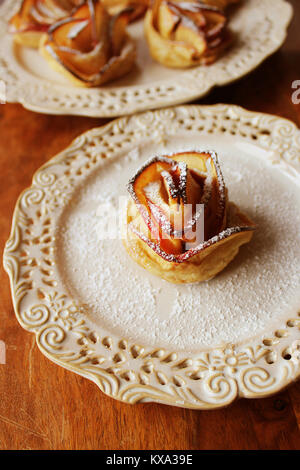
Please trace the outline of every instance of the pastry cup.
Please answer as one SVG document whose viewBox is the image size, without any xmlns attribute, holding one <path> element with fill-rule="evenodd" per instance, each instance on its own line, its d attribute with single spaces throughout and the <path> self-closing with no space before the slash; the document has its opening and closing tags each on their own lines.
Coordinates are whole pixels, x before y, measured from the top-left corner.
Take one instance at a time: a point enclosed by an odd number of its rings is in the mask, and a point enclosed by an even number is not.
<svg viewBox="0 0 300 470">
<path fill-rule="evenodd" d="M 14 40 L 16 43 L 26 47 L 37 49 L 38 49 L 42 38 L 44 34 L 41 32 L 35 31 L 37 32 L 31 31 L 24 31 L 26 32 L 22 32 L 16 33 L 14 35 Z"/>
<path fill-rule="evenodd" d="M 153 245 L 146 239 L 142 239 L 139 234 L 127 228 L 132 221 L 132 219 L 128 213 L 126 220 L 127 227 L 124 233 L 123 243 L 128 253 L 133 259 L 137 263 L 151 273 L 169 282 L 178 284 L 183 283 L 192 283 L 210 280 L 223 270 L 237 255 L 240 247 L 251 240 L 256 225 L 231 202 L 229 204 L 229 217 L 234 219 L 236 225 L 229 227 L 217 236 L 203 243 L 191 258 L 182 262 L 178 262 L 175 257 L 173 261 L 168 261 L 156 252 Z M 130 200 L 129 205 L 133 205 Z"/>
</svg>

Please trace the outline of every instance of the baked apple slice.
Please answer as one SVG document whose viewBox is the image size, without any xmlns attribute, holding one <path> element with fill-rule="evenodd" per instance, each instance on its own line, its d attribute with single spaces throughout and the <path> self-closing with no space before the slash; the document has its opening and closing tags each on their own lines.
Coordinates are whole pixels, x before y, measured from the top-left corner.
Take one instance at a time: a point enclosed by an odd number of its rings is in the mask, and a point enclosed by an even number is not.
<svg viewBox="0 0 300 470">
<path fill-rule="evenodd" d="M 228 202 L 227 193 L 220 167 L 215 152 L 188 151 L 154 158 L 141 167 L 129 182 L 128 189 L 131 196 L 127 205 L 126 226 L 123 239 L 125 247 L 134 260 L 150 271 L 166 280 L 177 283 L 202 281 L 211 278 L 223 269 L 236 255 L 240 246 L 250 241 L 256 225 L 232 203 Z M 198 224 L 203 227 L 201 241 L 198 237 Z"/>
<path fill-rule="evenodd" d="M 147 11 L 145 18 L 145 33 L 151 54 L 154 59 L 166 66 L 178 68 L 184 68 L 202 64 L 209 64 L 216 60 L 221 53 L 228 47 L 231 42 L 231 35 L 228 30 L 227 25 L 227 19 L 224 12 L 214 7 L 209 6 L 194 0 L 187 1 L 165 0 L 154 0 L 153 7 Z"/>
<path fill-rule="evenodd" d="M 130 18 L 131 10 L 127 9 L 112 17 L 103 6 L 100 0 L 89 0 L 77 8 L 70 17 L 64 19 L 52 25 L 47 34 L 41 42 L 40 51 L 54 69 L 62 73 L 78 86 L 98 86 L 124 75 L 132 69 L 135 59 L 135 45 L 126 32 L 126 27 Z"/>
<path fill-rule="evenodd" d="M 150 231 L 154 229 L 154 233 L 161 232 L 162 236 L 170 237 L 176 240 L 176 250 L 178 237 L 184 242 L 193 240 L 193 228 L 200 216 L 199 211 L 203 211 L 201 206 L 197 212 L 197 205 L 204 205 L 205 223 L 205 238 L 207 239 L 224 228 L 226 216 L 226 194 L 223 180 L 216 154 L 212 152 L 181 152 L 169 157 L 165 156 L 154 158 L 141 169 L 137 173 L 129 182 L 128 189 Z"/>
<path fill-rule="evenodd" d="M 11 19 L 9 23 L 9 31 L 14 34 L 15 41 L 21 44 L 29 47 L 38 48 L 41 37 L 43 33 L 47 32 L 50 26 L 57 21 L 69 15 L 75 7 L 83 3 L 83 0 L 23 0 L 18 11 Z"/>
</svg>

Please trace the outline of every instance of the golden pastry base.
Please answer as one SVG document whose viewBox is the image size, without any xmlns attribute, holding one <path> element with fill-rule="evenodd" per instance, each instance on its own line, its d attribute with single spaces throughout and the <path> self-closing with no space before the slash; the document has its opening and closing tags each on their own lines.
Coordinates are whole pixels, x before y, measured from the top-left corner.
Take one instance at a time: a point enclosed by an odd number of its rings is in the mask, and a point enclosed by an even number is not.
<svg viewBox="0 0 300 470">
<path fill-rule="evenodd" d="M 123 238 L 123 242 L 126 249 L 130 256 L 141 266 L 153 274 L 163 279 L 175 284 L 201 282 L 211 279 L 224 269 L 235 257 L 238 253 L 240 247 L 251 240 L 255 228 L 255 224 L 243 214 L 239 210 L 235 204 L 229 202 L 228 211 L 228 218 L 231 222 L 228 228 L 233 228 L 233 233 L 219 240 L 207 242 L 201 251 L 183 262 L 179 263 L 168 261 L 164 259 L 127 227 L 131 220 L 127 215 L 127 225 L 124 229 Z"/>
</svg>

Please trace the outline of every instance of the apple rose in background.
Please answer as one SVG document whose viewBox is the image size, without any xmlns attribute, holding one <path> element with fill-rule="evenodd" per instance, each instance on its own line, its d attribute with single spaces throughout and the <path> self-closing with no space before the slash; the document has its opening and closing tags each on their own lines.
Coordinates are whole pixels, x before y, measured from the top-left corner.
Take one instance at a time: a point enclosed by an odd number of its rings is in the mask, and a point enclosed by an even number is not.
<svg viewBox="0 0 300 470">
<path fill-rule="evenodd" d="M 76 85 L 89 87 L 96 86 L 121 77 L 129 72 L 134 65 L 136 54 L 135 44 L 126 31 L 126 27 L 130 19 L 131 9 L 126 9 L 112 18 L 99 0 L 89 0 L 76 9 L 71 16 L 52 25 L 47 34 L 41 42 L 40 51 L 54 69 L 62 73 Z"/>
<path fill-rule="evenodd" d="M 224 12 L 216 8 L 197 1 L 154 0 L 152 8 L 147 11 L 145 18 L 145 33 L 151 55 L 155 60 L 168 67 L 185 68 L 201 64 L 208 64 L 213 63 L 230 44 L 232 40 L 232 36 L 227 27 L 227 19 Z"/>
<path fill-rule="evenodd" d="M 47 32 L 50 26 L 57 21 L 69 15 L 75 7 L 83 3 L 83 0 L 23 0 L 17 13 L 11 18 L 9 31 L 14 34 L 15 41 L 28 47 L 38 48 L 41 37 L 43 33 Z"/>
<path fill-rule="evenodd" d="M 105 7 L 110 14 L 114 15 L 119 13 L 123 10 L 127 8 L 131 8 L 132 12 L 130 15 L 130 23 L 142 17 L 145 13 L 151 2 L 150 0 L 102 0 L 102 2 Z"/>
<path fill-rule="evenodd" d="M 228 202 L 227 192 L 216 154 L 212 152 L 202 152 L 195 151 L 178 153 L 171 156 L 156 157 L 146 163 L 129 182 L 128 189 L 131 196 L 127 206 L 123 240 L 126 250 L 135 261 L 153 274 L 173 283 L 191 283 L 210 279 L 223 270 L 237 254 L 240 246 L 250 241 L 256 226 L 246 215 L 242 214 L 235 204 Z M 202 239 L 198 240 L 200 232 Z"/>
</svg>

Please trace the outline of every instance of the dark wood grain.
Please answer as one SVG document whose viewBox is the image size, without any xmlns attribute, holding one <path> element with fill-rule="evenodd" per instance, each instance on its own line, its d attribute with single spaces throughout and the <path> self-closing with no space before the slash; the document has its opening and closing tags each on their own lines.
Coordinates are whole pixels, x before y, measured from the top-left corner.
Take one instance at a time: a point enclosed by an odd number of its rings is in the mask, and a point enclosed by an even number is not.
<svg viewBox="0 0 300 470">
<path fill-rule="evenodd" d="M 293 384 L 281 393 L 265 399 L 251 400 L 240 399 L 230 406 L 221 410 L 200 412 L 152 404 L 132 406 L 117 402 L 101 393 L 94 384 L 53 364 L 39 352 L 33 336 L 21 329 L 14 315 L 7 276 L 2 269 L 0 275 L 1 304 L 0 337 L 7 344 L 7 364 L 0 367 L 0 449 L 216 449 L 300 449 L 300 383 Z M 70 143 L 72 139 L 90 128 L 101 125 L 107 121 L 96 119 L 40 115 L 25 110 L 19 105 L 8 104 L 0 106 L 0 173 L 1 177 L 0 218 L 0 239 L 2 249 L 9 235 L 12 214 L 18 194 L 30 184 L 33 173 L 51 157 Z M 296 15 L 289 31 L 288 39 L 282 49 L 270 58 L 250 75 L 231 85 L 214 91 L 200 103 L 236 103 L 249 109 L 281 115 L 300 125 L 300 107 L 293 104 L 291 100 L 293 80 L 300 79 L 300 5 L 298 0 L 292 0 Z"/>
</svg>

